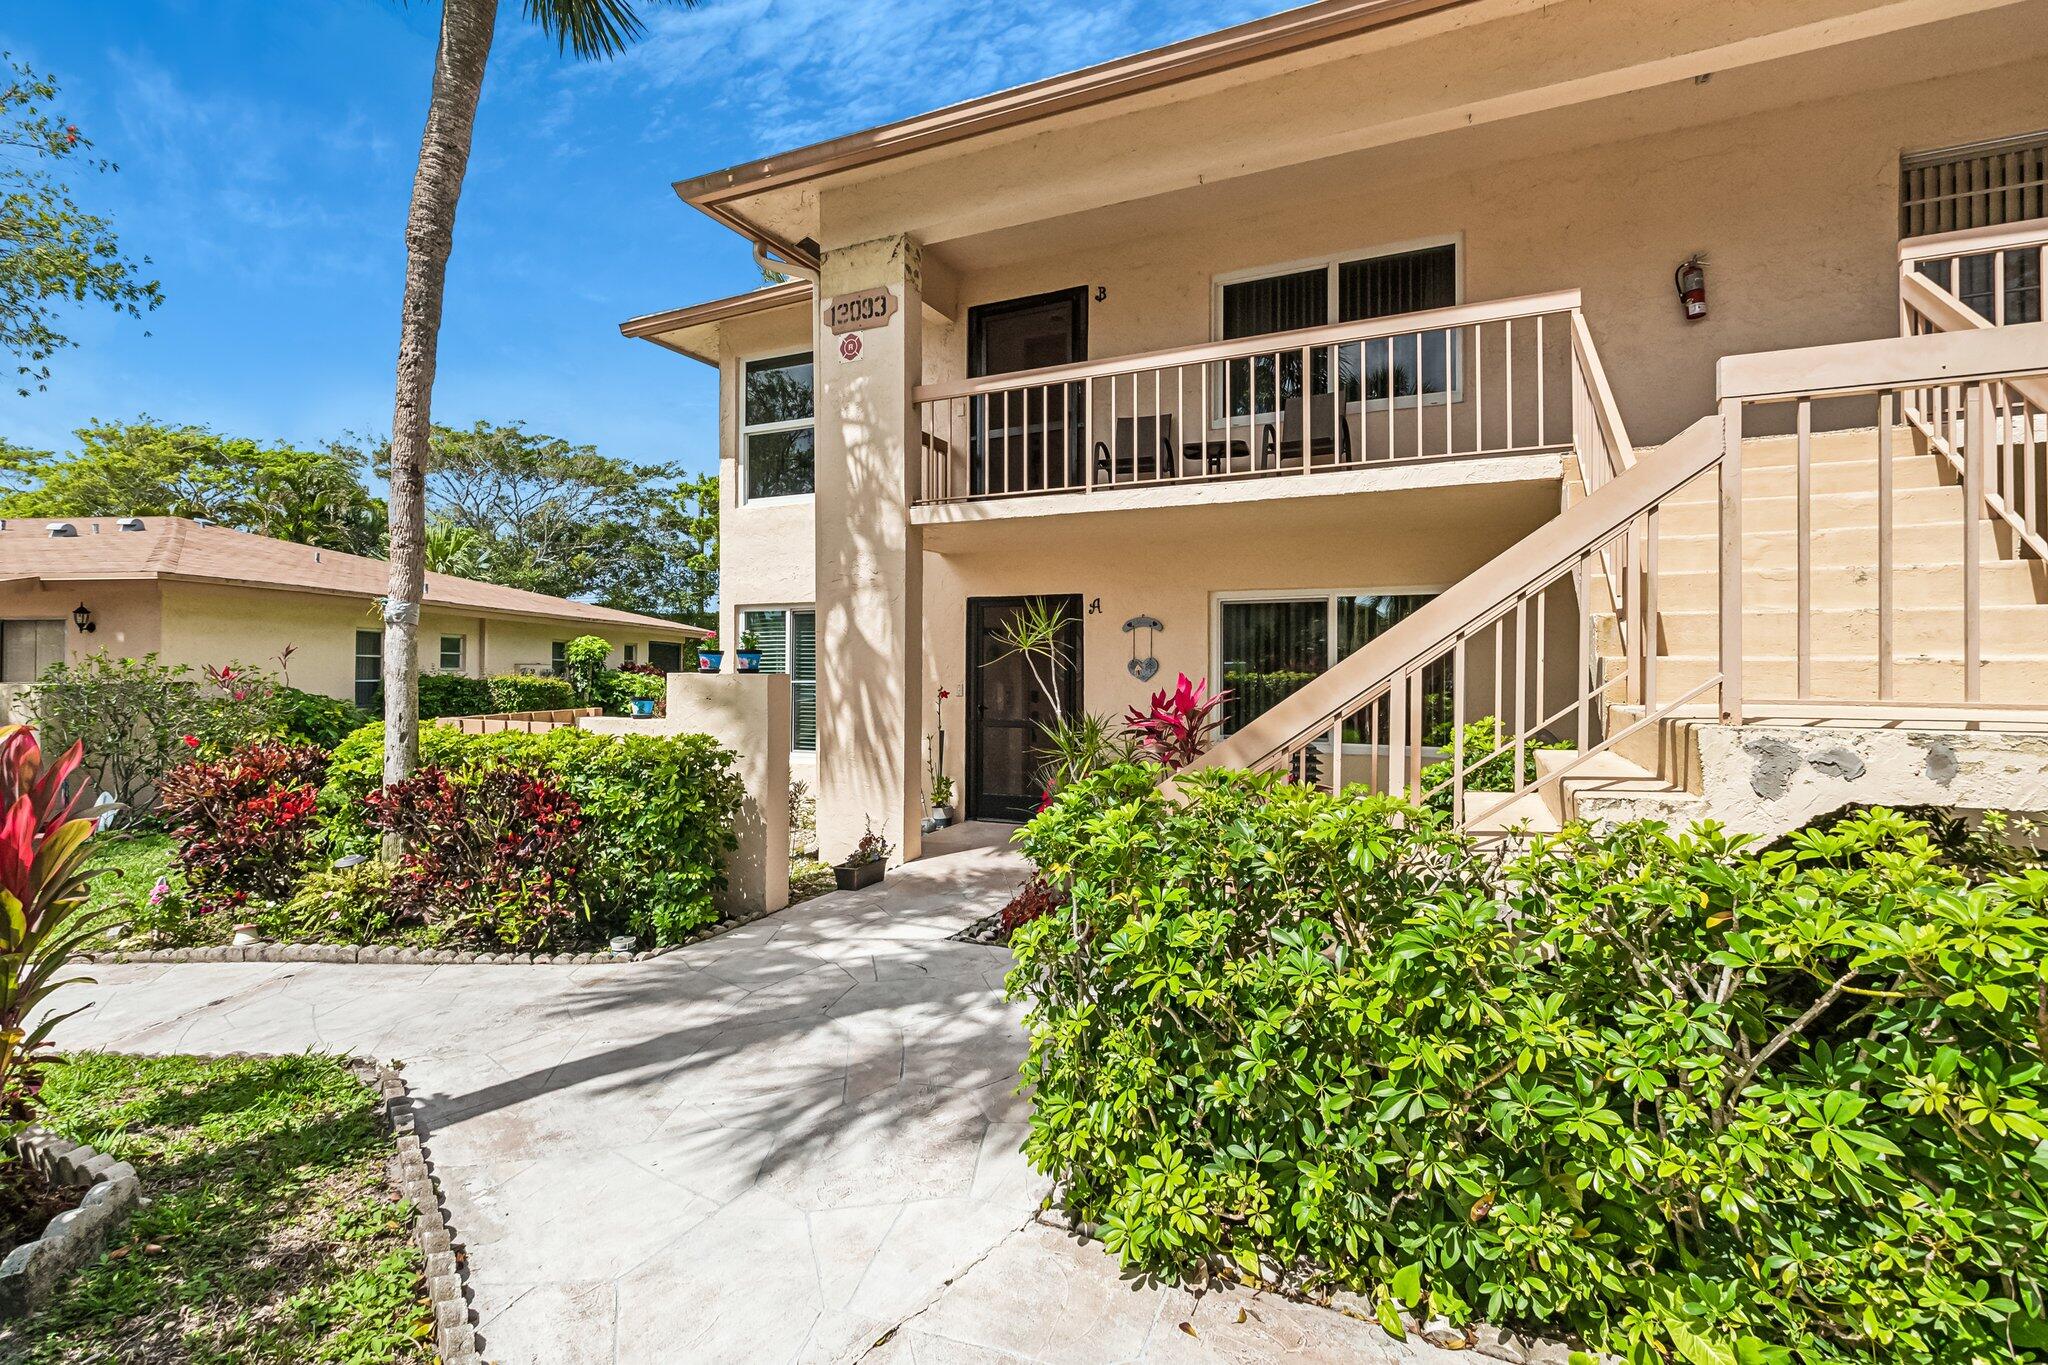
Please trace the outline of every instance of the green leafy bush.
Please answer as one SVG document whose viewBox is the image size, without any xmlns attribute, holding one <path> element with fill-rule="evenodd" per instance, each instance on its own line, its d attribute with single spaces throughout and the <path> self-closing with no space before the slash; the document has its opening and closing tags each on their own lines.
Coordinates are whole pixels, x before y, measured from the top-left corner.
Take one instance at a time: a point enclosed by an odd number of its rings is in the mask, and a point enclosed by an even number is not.
<svg viewBox="0 0 2048 1365">
<path fill-rule="evenodd" d="M 273 696 L 272 734 L 293 743 L 309 744 L 330 751 L 350 733 L 376 717 L 345 700 L 281 685 Z"/>
<path fill-rule="evenodd" d="M 418 681 L 419 719 L 426 720 L 447 716 L 468 716 L 484 714 L 494 709 L 491 684 L 487 680 L 459 674 L 439 673 L 422 673 Z"/>
<path fill-rule="evenodd" d="M 255 921 L 265 937 L 282 942 L 331 942 L 356 945 L 391 941 L 396 927 L 392 899 L 393 865 L 378 859 L 368 859 L 356 865 L 316 870 L 304 879 L 287 902 L 260 907 Z"/>
<path fill-rule="evenodd" d="M 666 677 L 620 670 L 605 673 L 601 687 L 602 703 L 608 711 L 622 712 L 628 709 L 627 703 L 635 699 L 665 700 L 667 693 Z"/>
<path fill-rule="evenodd" d="M 568 709 L 578 705 L 574 690 L 565 679 L 548 676 L 510 674 L 491 677 L 487 681 L 490 697 L 489 712 L 518 712 Z"/>
<path fill-rule="evenodd" d="M 1263 1254 L 1310 1278 L 1378 1294 L 1383 1318 L 1400 1330 L 1399 1308 L 1572 1330 L 1637 1362 L 2039 1360 L 2047 1347 L 2040 1248 L 2048 1241 L 2048 1127 L 2043 1124 L 2048 873 L 2036 868 L 1976 876 L 1944 859 L 1923 825 L 1886 810 L 1858 813 L 1758 852 L 1709 825 L 1681 836 L 1651 822 L 1597 834 L 1576 827 L 1501 866 L 1482 858 L 1440 813 L 1357 792 L 1341 797 L 1226 771 L 1181 778 L 1178 802 L 1155 791 L 1151 773 L 1117 768 L 1069 789 L 1023 833 L 1024 848 L 1069 903 L 1018 930 L 1011 990 L 1030 1001 L 1025 1081 L 1036 1088 L 1026 1152 L 1129 1265 L 1189 1272 L 1217 1253 L 1254 1272 Z"/>
<path fill-rule="evenodd" d="M 511 765 L 547 776 L 578 804 L 590 851 L 579 882 L 597 931 L 649 935 L 657 945 L 678 942 L 689 930 L 718 918 L 713 898 L 724 883 L 725 854 L 737 844 L 731 831 L 743 792 L 730 753 L 705 736 L 607 736 L 567 727 L 540 734 L 463 735 L 449 727 L 427 725 L 420 729 L 420 762 L 460 775 L 490 765 Z M 336 851 L 372 852 L 378 840 L 365 819 L 364 800 L 381 782 L 382 725 L 378 722 L 353 734 L 336 750 L 320 800 L 321 817 Z"/>
<path fill-rule="evenodd" d="M 595 635 L 583 635 L 568 641 L 564 653 L 564 674 L 581 705 L 605 705 L 607 663 L 611 650 L 609 642 Z"/>
<path fill-rule="evenodd" d="M 1502 737 L 1495 717 L 1487 715 L 1463 727 L 1463 761 L 1466 768 L 1464 787 L 1469 792 L 1506 792 L 1513 789 L 1514 757 L 1511 737 Z M 1426 804 L 1440 810 L 1449 811 L 1455 791 L 1451 725 L 1447 721 L 1429 731 L 1424 742 L 1441 747 L 1446 757 L 1420 769 L 1420 787 Z M 1538 775 L 1534 752 L 1539 750 L 1560 751 L 1576 749 L 1575 743 L 1569 740 L 1552 741 L 1525 739 L 1523 749 L 1523 783 L 1533 782 Z"/>
</svg>

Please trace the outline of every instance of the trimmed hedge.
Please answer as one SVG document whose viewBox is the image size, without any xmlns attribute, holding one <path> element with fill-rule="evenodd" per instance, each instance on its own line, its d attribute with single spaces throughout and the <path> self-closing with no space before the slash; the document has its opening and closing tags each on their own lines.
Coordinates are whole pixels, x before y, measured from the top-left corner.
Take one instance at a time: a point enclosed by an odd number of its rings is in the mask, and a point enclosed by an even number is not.
<svg viewBox="0 0 2048 1365">
<path fill-rule="evenodd" d="M 1756 850 L 1710 825 L 1679 835 L 1651 822 L 1596 834 L 1576 828 L 1499 867 L 1432 812 L 1356 791 L 1337 797 L 1242 773 L 1198 773 L 1165 798 L 1148 771 L 1123 767 L 1070 787 L 1024 830 L 1023 846 L 1068 904 L 1017 931 L 1011 993 L 1026 999 L 1033 1114 L 1025 1152 L 1130 1266 L 1197 1274 L 1212 1255 L 1373 1294 L 1390 1331 L 1430 1313 L 1572 1331 L 1641 1365 L 1900 1360 L 1954 1363 L 2044 1358 L 2047 1257 L 2048 871 L 1979 856 L 1951 857 L 1918 821 L 1876 809 Z"/>
<path fill-rule="evenodd" d="M 496 675 L 488 679 L 488 704 L 481 710 L 489 712 L 516 712 L 570 709 L 578 705 L 573 688 L 565 679 L 542 675 L 514 675 Z"/>
<path fill-rule="evenodd" d="M 418 680 L 419 719 L 426 720 L 447 716 L 468 716 L 482 714 L 494 710 L 491 685 L 487 680 L 459 674 L 439 673 L 422 673 Z"/>
<path fill-rule="evenodd" d="M 725 855 L 737 845 L 732 831 L 743 793 L 730 753 L 706 736 L 607 736 L 567 727 L 540 734 L 465 735 L 448 726 L 426 725 L 420 728 L 420 762 L 460 775 L 491 765 L 512 765 L 545 775 L 578 802 L 592 851 L 582 875 L 593 918 L 610 931 L 650 935 L 659 946 L 680 941 L 690 930 L 718 918 L 715 897 L 724 884 Z M 378 838 L 365 822 L 364 798 L 382 782 L 382 722 L 358 729 L 335 750 L 318 804 L 335 853 L 372 852 Z"/>
</svg>

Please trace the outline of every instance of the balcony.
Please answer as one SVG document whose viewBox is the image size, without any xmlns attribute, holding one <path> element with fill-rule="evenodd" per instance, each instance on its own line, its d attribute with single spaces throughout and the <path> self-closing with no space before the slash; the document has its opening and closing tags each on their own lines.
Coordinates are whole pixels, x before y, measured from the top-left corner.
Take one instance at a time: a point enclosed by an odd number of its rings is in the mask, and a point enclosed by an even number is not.
<svg viewBox="0 0 2048 1365">
<path fill-rule="evenodd" d="M 1562 291 L 920 387 L 914 392 L 921 451 L 917 520 L 928 524 L 1064 512 L 1240 502 L 1424 487 L 1558 479 L 1605 384 L 1587 385 L 1591 348 L 1576 291 Z"/>
</svg>

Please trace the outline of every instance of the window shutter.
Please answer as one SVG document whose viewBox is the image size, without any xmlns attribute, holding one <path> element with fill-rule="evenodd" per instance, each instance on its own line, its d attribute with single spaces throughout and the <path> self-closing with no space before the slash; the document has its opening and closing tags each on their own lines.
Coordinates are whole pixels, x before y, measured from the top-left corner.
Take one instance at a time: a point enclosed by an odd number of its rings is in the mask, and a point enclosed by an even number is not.
<svg viewBox="0 0 2048 1365">
<path fill-rule="evenodd" d="M 1348 322 L 1451 306 L 1456 302 L 1456 247 L 1449 244 L 1419 250 L 1344 262 L 1338 267 L 1339 321 Z"/>
<path fill-rule="evenodd" d="M 805 751 L 815 750 L 817 746 L 815 661 L 815 614 L 807 611 L 790 613 L 794 628 L 792 704 L 793 716 L 793 748 Z"/>
<path fill-rule="evenodd" d="M 1311 270 L 1225 285 L 1223 291 L 1224 339 L 1234 339 L 1322 325 L 1328 321 L 1327 272 L 1321 266 Z"/>
<path fill-rule="evenodd" d="M 743 613 L 742 632 L 755 634 L 760 648 L 762 671 L 772 673 L 787 673 L 787 614 L 779 610 L 769 611 L 750 611 Z"/>
<path fill-rule="evenodd" d="M 1960 146 L 1907 154 L 1900 163 L 1900 235 L 1910 237 L 2013 223 L 2048 216 L 2048 130 Z"/>
</svg>

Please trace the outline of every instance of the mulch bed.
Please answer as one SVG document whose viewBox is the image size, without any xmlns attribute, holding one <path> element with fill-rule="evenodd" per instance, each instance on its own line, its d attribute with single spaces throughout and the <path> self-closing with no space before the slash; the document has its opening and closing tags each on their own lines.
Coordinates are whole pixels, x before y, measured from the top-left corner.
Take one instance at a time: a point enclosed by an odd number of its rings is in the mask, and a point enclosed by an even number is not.
<svg viewBox="0 0 2048 1365">
<path fill-rule="evenodd" d="M 25 1162 L 11 1161 L 0 1165 L 0 1260 L 17 1247 L 40 1238 L 50 1220 L 75 1205 L 81 1192 L 79 1188 L 51 1184 Z"/>
</svg>

